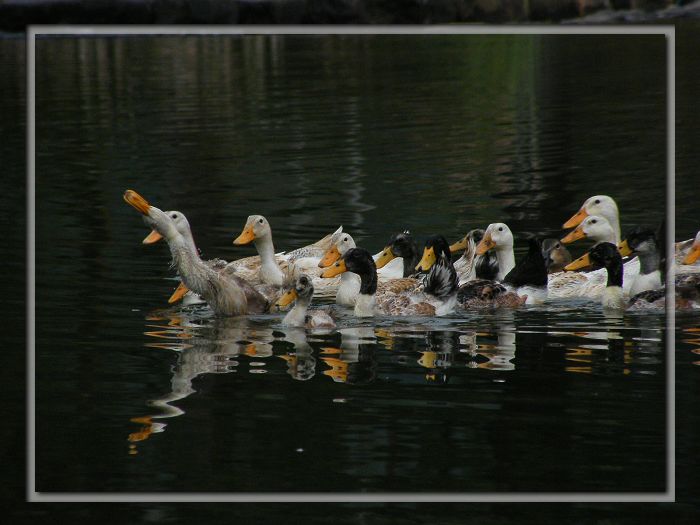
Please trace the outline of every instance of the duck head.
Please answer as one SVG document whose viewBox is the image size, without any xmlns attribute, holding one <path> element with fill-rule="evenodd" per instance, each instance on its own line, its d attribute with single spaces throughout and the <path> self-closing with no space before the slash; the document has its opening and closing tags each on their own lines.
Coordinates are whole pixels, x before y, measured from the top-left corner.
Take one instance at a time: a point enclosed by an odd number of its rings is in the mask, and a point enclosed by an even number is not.
<svg viewBox="0 0 700 525">
<path fill-rule="evenodd" d="M 492 223 L 487 228 L 483 237 L 476 248 L 477 255 L 482 255 L 492 249 L 512 249 L 513 245 L 513 236 L 511 231 L 507 225 L 503 223 Z"/>
<path fill-rule="evenodd" d="M 645 228 L 637 227 L 626 235 L 625 239 L 617 246 L 622 256 L 629 256 L 633 254 L 643 254 L 657 252 L 657 241 L 655 233 L 651 229 Z"/>
<path fill-rule="evenodd" d="M 471 245 L 475 246 L 482 240 L 484 233 L 484 229 L 473 229 L 466 234 L 463 238 L 449 246 L 452 254 L 465 250 Z"/>
<path fill-rule="evenodd" d="M 407 260 L 410 260 L 416 257 L 416 253 L 417 251 L 414 239 L 408 230 L 393 236 L 383 250 L 380 256 L 376 261 L 377 268 L 382 268 L 393 259 L 401 257 Z"/>
<path fill-rule="evenodd" d="M 587 217 L 594 215 L 606 218 L 610 222 L 615 220 L 618 216 L 618 210 L 615 200 L 606 195 L 596 195 L 587 199 L 576 214 L 563 224 L 563 228 L 572 228 L 577 226 L 583 222 Z"/>
<path fill-rule="evenodd" d="M 333 236 L 337 238 L 331 240 L 332 246 L 323 255 L 318 265 L 321 268 L 325 268 L 331 265 L 337 261 L 351 249 L 356 247 L 355 241 L 349 234 L 340 232 L 340 233 Z"/>
<path fill-rule="evenodd" d="M 261 215 L 252 215 L 247 218 L 246 223 L 242 232 L 233 242 L 234 245 L 246 245 L 256 240 L 271 237 L 271 230 L 267 219 Z"/>
<path fill-rule="evenodd" d="M 548 272 L 552 273 L 560 271 L 568 264 L 572 261 L 571 255 L 567 248 L 560 243 L 559 239 L 549 238 L 542 241 L 542 252 Z"/>
<path fill-rule="evenodd" d="M 564 270 L 569 271 L 592 267 L 596 268 L 603 267 L 607 269 L 610 274 L 611 269 L 622 268 L 622 258 L 617 248 L 614 244 L 607 242 L 601 242 L 595 246 L 586 254 L 567 265 Z"/>
<path fill-rule="evenodd" d="M 449 245 L 443 236 L 439 235 L 432 236 L 426 241 L 422 257 L 419 263 L 415 266 L 415 270 L 427 272 L 439 260 L 451 261 L 451 254 Z"/>
<path fill-rule="evenodd" d="M 602 216 L 594 215 L 590 215 L 585 218 L 574 230 L 569 233 L 560 241 L 565 244 L 571 243 L 577 240 L 588 238 L 598 242 L 609 242 L 615 238 L 614 230 L 608 220 Z"/>
<path fill-rule="evenodd" d="M 158 238 L 174 239 L 181 236 L 172 218 L 165 212 L 151 205 L 146 199 L 136 192 L 132 190 L 126 190 L 123 196 L 124 200 L 142 214 L 144 218 L 144 222 L 153 230 L 157 232 L 157 235 L 149 236 L 144 239 L 144 243 L 149 237 L 154 238 L 158 235 Z"/>
<path fill-rule="evenodd" d="M 305 274 L 301 274 L 296 280 L 293 287 L 280 297 L 275 304 L 279 309 L 287 306 L 294 301 L 299 301 L 308 304 L 313 296 L 314 292 L 314 288 L 310 278 Z"/>
</svg>

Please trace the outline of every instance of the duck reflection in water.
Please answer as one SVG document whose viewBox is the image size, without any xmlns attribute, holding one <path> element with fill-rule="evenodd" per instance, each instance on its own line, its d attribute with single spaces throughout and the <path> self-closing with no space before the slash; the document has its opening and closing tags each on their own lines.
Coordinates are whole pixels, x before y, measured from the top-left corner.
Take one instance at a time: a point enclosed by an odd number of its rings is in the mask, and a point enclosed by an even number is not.
<svg viewBox="0 0 700 525">
<path fill-rule="evenodd" d="M 427 382 L 445 384 L 449 381 L 449 373 L 451 368 L 455 363 L 456 357 L 459 353 L 460 342 L 460 333 L 456 331 L 431 331 L 426 333 L 425 337 L 426 349 L 419 352 L 421 355 L 417 362 L 426 369 L 425 378 Z"/>
<path fill-rule="evenodd" d="M 376 379 L 377 367 L 377 359 L 376 355 L 377 341 L 374 327 L 353 327 L 339 330 L 341 337 L 340 347 L 323 347 L 321 360 L 331 368 L 326 370 L 322 374 L 329 376 L 335 381 L 350 384 L 367 384 L 372 382 Z"/>
<path fill-rule="evenodd" d="M 300 381 L 306 381 L 314 377 L 316 369 L 316 360 L 313 355 L 313 350 L 307 340 L 306 331 L 302 328 L 290 328 L 286 330 L 284 340 L 293 344 L 294 351 L 277 356 L 287 362 L 287 373 L 294 379 Z"/>
<path fill-rule="evenodd" d="M 171 404 L 189 396 L 196 391 L 192 384 L 194 379 L 203 374 L 223 374 L 237 371 L 240 357 L 262 359 L 273 355 L 272 343 L 275 338 L 272 329 L 251 326 L 249 320 L 242 318 L 225 318 L 209 319 L 205 325 L 197 310 L 191 312 L 167 310 L 152 312 L 146 319 L 148 330 L 145 335 L 159 339 L 157 343 L 149 343 L 145 346 L 174 350 L 177 356 L 172 375 L 169 392 L 161 396 L 147 401 L 146 406 L 158 408 L 159 413 L 131 418 L 130 421 L 142 425 L 138 431 L 129 434 L 130 454 L 138 453 L 136 443 L 149 439 L 153 434 L 164 432 L 167 424 L 157 421 L 180 416 L 186 412 Z M 260 370 L 259 366 L 265 363 L 256 362 L 256 367 L 250 370 Z M 168 339 L 165 343 L 160 339 Z"/>
</svg>

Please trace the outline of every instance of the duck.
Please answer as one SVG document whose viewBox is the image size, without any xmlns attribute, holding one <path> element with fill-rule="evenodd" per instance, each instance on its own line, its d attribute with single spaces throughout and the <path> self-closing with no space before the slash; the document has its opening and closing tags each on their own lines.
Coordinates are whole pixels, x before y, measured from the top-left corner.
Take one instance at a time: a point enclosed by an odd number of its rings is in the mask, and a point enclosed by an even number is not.
<svg viewBox="0 0 700 525">
<path fill-rule="evenodd" d="M 232 268 L 239 275 L 252 283 L 261 283 L 274 287 L 279 291 L 288 286 L 299 275 L 306 274 L 312 278 L 318 296 L 334 295 L 340 280 L 326 281 L 319 279 L 320 271 L 317 264 L 325 252 L 330 248 L 334 235 L 342 233 L 342 226 L 315 243 L 289 252 L 285 252 L 275 255 L 271 228 L 267 219 L 261 215 L 250 215 L 247 220 L 242 232 L 233 242 L 237 247 L 254 243 L 258 256 L 230 262 Z"/>
<path fill-rule="evenodd" d="M 693 310 L 700 309 L 700 273 L 687 273 L 675 275 L 675 289 L 674 306 L 676 310 Z M 632 297 L 629 303 L 628 310 L 646 310 L 665 309 L 666 305 L 666 286 L 658 289 L 644 291 Z"/>
<path fill-rule="evenodd" d="M 453 263 L 458 275 L 460 285 L 471 280 L 477 279 L 494 280 L 498 272 L 498 261 L 494 251 L 489 251 L 480 255 L 476 255 L 476 247 L 483 237 L 485 233 L 483 229 L 472 229 L 461 239 L 449 246 L 450 250 L 453 254 L 463 250 L 462 256 Z"/>
<path fill-rule="evenodd" d="M 410 277 L 416 273 L 415 267 L 419 260 L 420 256 L 420 252 L 416 243 L 409 230 L 406 230 L 392 236 L 387 244 L 375 261 L 378 271 L 383 268 L 391 261 L 401 258 L 400 274 L 391 273 L 391 277 L 395 278 L 406 277 Z"/>
<path fill-rule="evenodd" d="M 700 232 L 699 230 L 694 238 L 683 241 L 676 244 L 676 250 L 674 262 L 674 269 L 676 274 L 700 273 Z"/>
<path fill-rule="evenodd" d="M 545 260 L 547 272 L 549 274 L 555 273 L 563 271 L 563 268 L 572 261 L 572 257 L 568 249 L 564 246 L 562 244 L 559 239 L 553 238 L 545 238 L 542 242 L 542 254 Z"/>
<path fill-rule="evenodd" d="M 143 197 L 133 190 L 127 190 L 124 195 L 124 200 L 142 214 L 147 225 L 158 232 L 167 242 L 173 258 L 173 265 L 177 270 L 185 286 L 202 297 L 217 316 L 232 316 L 253 313 L 267 312 L 269 304 L 265 297 L 256 290 L 247 282 L 234 274 L 214 270 L 211 266 L 202 261 L 193 243 L 181 235 L 171 217 L 161 210 L 151 205 Z"/>
<path fill-rule="evenodd" d="M 325 278 L 332 278 L 345 272 L 357 273 L 361 281 L 360 291 L 355 301 L 354 315 L 358 317 L 371 317 L 376 315 L 407 316 L 432 316 L 449 311 L 449 306 L 444 299 L 433 294 L 449 291 L 451 287 L 441 282 L 446 273 L 438 269 L 430 272 L 423 282 L 413 278 L 396 279 L 386 283 L 379 291 L 376 267 L 374 260 L 368 251 L 360 247 L 350 249 L 338 260 L 324 270 L 321 276 Z M 452 284 L 456 293 L 456 273 Z"/>
<path fill-rule="evenodd" d="M 630 256 L 634 255 L 638 257 L 640 265 L 639 272 L 633 275 L 633 281 L 629 289 L 628 293 L 633 296 L 645 291 L 660 289 L 662 285 L 661 268 L 660 270 L 661 258 L 658 248 L 658 242 L 655 232 L 650 229 L 641 227 L 637 227 L 625 235 L 625 239 L 618 246 L 621 256 Z"/>
<path fill-rule="evenodd" d="M 539 242 L 535 239 L 530 239 L 528 253 L 516 266 L 513 248 L 513 236 L 509 227 L 504 223 L 492 223 L 487 228 L 482 239 L 476 248 L 476 254 L 483 254 L 491 250 L 495 250 L 498 263 L 498 271 L 496 279 L 510 291 L 514 292 L 519 296 L 525 296 L 527 304 L 533 304 L 541 302 L 547 297 L 547 275 L 546 266 Z M 493 290 L 499 290 L 495 286 Z"/>
<path fill-rule="evenodd" d="M 505 277 L 515 266 L 515 259 L 513 249 L 513 236 L 511 231 L 505 223 L 491 223 L 487 228 L 484 233 L 483 237 L 476 248 L 476 255 L 482 255 L 491 250 L 495 251 L 498 267 L 498 271 L 494 279 L 501 282 Z"/>
<path fill-rule="evenodd" d="M 613 240 L 607 241 L 618 245 L 621 240 L 621 231 L 620 227 L 618 207 L 614 199 L 607 195 L 594 195 L 586 200 L 577 212 L 568 220 L 563 224 L 563 228 L 567 229 L 576 227 L 584 221 L 589 216 L 596 216 L 607 220 L 613 232 Z"/>
<path fill-rule="evenodd" d="M 296 280 L 294 286 L 280 297 L 276 304 L 278 308 L 285 307 L 294 301 L 294 306 L 285 316 L 282 321 L 282 326 L 295 327 L 303 327 L 308 329 L 323 328 L 335 328 L 336 323 L 326 310 L 315 310 L 309 311 L 308 308 L 312 300 L 314 292 L 314 287 L 308 275 L 302 274 Z"/>
<path fill-rule="evenodd" d="M 596 245 L 587 253 L 566 266 L 567 271 L 575 270 L 593 265 L 602 266 L 607 274 L 605 289 L 602 294 L 600 300 L 604 309 L 612 309 L 616 310 L 625 309 L 627 305 L 623 292 L 623 270 L 622 257 L 618 249 L 617 245 L 609 242 L 601 242 Z"/>
<path fill-rule="evenodd" d="M 340 283 L 337 289 L 335 300 L 336 304 L 341 306 L 354 307 L 358 295 L 360 291 L 361 281 L 359 275 L 351 272 L 345 272 L 340 275 Z M 334 263 L 343 256 L 351 249 L 356 247 L 356 243 L 350 234 L 341 232 L 334 234 L 332 241 L 332 245 L 323 255 L 318 264 L 318 268 L 326 268 Z"/>
</svg>

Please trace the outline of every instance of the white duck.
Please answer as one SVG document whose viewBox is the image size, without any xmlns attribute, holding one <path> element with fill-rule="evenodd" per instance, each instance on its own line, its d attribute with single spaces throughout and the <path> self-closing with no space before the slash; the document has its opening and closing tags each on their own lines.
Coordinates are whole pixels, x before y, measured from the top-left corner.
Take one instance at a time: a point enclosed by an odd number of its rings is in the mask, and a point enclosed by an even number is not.
<svg viewBox="0 0 700 525">
<path fill-rule="evenodd" d="M 159 233 L 168 243 L 173 259 L 173 263 L 186 287 L 202 296 L 216 314 L 226 316 L 250 313 L 261 313 L 267 310 L 268 301 L 243 279 L 225 272 L 217 272 L 201 260 L 193 244 L 180 234 L 171 217 L 161 210 L 150 205 L 142 196 L 131 190 L 127 190 L 124 195 L 124 200 L 144 215 L 145 222 Z"/>
</svg>

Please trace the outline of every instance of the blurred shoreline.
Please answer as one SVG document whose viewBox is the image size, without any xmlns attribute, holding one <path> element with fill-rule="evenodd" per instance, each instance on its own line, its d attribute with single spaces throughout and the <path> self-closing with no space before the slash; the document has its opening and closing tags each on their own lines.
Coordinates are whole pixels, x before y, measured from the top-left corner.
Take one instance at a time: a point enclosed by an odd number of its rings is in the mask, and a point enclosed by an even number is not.
<svg viewBox="0 0 700 525">
<path fill-rule="evenodd" d="M 0 32 L 23 32 L 28 25 L 51 24 L 435 24 L 458 23 L 646 23 L 683 18 L 700 18 L 700 0 L 689 1 L 679 0 L 432 0 L 428 2 L 417 0 L 152 0 L 0 0 Z"/>
</svg>

